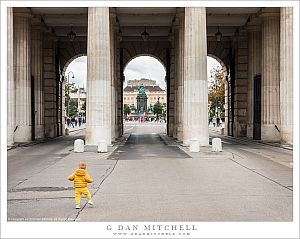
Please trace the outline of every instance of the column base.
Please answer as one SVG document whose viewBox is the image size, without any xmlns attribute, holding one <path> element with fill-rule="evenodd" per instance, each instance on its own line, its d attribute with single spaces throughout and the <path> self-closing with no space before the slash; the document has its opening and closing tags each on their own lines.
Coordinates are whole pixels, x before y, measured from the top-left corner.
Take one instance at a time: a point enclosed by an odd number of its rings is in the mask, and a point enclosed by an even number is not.
<svg viewBox="0 0 300 239">
<path fill-rule="evenodd" d="M 7 146 L 12 146 L 14 143 L 14 127 L 9 127 L 8 125 L 7 132 Z"/>
<path fill-rule="evenodd" d="M 280 142 L 280 133 L 276 128 L 274 124 L 262 124 L 261 127 L 261 140 L 265 142 Z"/>
<path fill-rule="evenodd" d="M 183 130 L 182 125 L 178 125 L 177 130 L 177 138 L 179 141 L 183 141 Z"/>
<path fill-rule="evenodd" d="M 177 125 L 174 125 L 173 132 L 173 138 L 177 138 Z"/>
<path fill-rule="evenodd" d="M 198 140 L 200 146 L 209 146 L 209 139 L 208 126 L 207 124 L 207 128 L 203 130 L 200 129 L 204 127 L 199 126 L 185 127 L 185 129 L 183 133 L 183 146 L 189 146 L 191 140 Z"/>
<path fill-rule="evenodd" d="M 110 126 L 94 126 L 88 125 L 86 126 L 85 141 L 86 145 L 98 145 L 98 144 L 100 141 L 105 140 L 107 144 L 107 145 L 111 145 L 112 141 L 111 134 L 111 130 Z"/>
<path fill-rule="evenodd" d="M 286 144 L 294 145 L 293 144 L 293 126 L 281 126 L 281 133 L 280 131 L 281 137 L 281 143 Z"/>
<path fill-rule="evenodd" d="M 31 142 L 32 140 L 32 127 L 30 126 L 19 125 L 16 130 L 14 134 L 14 142 L 16 143 Z"/>
</svg>

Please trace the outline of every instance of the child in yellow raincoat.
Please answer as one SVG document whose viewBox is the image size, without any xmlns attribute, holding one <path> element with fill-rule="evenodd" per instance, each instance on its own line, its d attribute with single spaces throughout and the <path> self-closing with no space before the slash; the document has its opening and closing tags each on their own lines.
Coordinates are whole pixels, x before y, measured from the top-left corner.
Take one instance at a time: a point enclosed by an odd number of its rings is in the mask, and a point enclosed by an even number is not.
<svg viewBox="0 0 300 239">
<path fill-rule="evenodd" d="M 93 205 L 93 203 L 91 200 L 91 195 L 87 187 L 87 183 L 92 183 L 94 180 L 90 178 L 86 169 L 86 163 L 84 162 L 80 162 L 79 164 L 79 168 L 75 170 L 76 171 L 67 178 L 71 181 L 74 181 L 75 193 L 75 197 L 76 209 L 80 209 L 80 205 L 81 195 L 83 194 L 87 197 L 88 201 L 88 204 Z"/>
</svg>

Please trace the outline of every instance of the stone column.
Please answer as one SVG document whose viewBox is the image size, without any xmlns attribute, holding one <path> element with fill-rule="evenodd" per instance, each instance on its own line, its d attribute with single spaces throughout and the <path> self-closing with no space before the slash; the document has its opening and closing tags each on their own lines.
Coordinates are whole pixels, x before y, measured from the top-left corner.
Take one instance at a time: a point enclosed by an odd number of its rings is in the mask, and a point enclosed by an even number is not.
<svg viewBox="0 0 300 239">
<path fill-rule="evenodd" d="M 43 77 L 43 32 L 44 28 L 41 22 L 41 18 L 32 18 L 31 41 L 31 73 L 34 78 L 35 106 L 35 138 L 44 138 L 44 100 Z"/>
<path fill-rule="evenodd" d="M 117 125 L 116 116 L 116 110 L 117 106 L 116 99 L 116 93 L 115 64 L 115 36 L 114 27 L 116 24 L 116 13 L 114 8 L 111 8 L 109 13 L 110 15 L 110 52 L 111 64 L 110 68 L 111 72 L 111 100 L 112 104 L 111 111 L 111 132 L 112 142 L 113 140 L 114 142 L 117 137 L 116 130 L 117 128 L 116 123 Z"/>
<path fill-rule="evenodd" d="M 257 18 L 251 22 L 247 25 L 248 35 L 248 69 L 249 75 L 248 73 L 247 99 L 247 137 L 253 139 L 253 126 L 254 128 L 253 121 L 254 99 L 254 77 L 261 74 L 261 57 L 262 53 L 261 44 L 262 44 L 261 39 L 262 35 L 261 34 L 261 28 Z"/>
<path fill-rule="evenodd" d="M 173 38 L 174 44 L 174 65 L 175 63 L 174 72 L 174 78 L 175 76 L 174 85 L 174 118 L 173 137 L 176 138 L 177 138 L 178 117 L 178 102 L 177 104 L 178 98 L 178 57 L 179 48 L 178 50 L 179 34 L 179 29 L 178 24 L 175 20 L 175 24 L 173 28 L 174 36 L 174 40 Z"/>
<path fill-rule="evenodd" d="M 13 33 L 13 8 L 9 7 L 7 10 L 7 145 L 9 146 L 13 145 L 14 141 L 15 118 L 15 93 L 14 70 L 13 65 L 14 67 L 13 60 L 13 40 L 14 42 Z"/>
<path fill-rule="evenodd" d="M 176 101 L 176 105 L 177 111 L 176 109 L 177 127 L 177 139 L 181 141 L 183 140 L 183 87 L 184 65 L 184 27 L 185 21 L 184 19 L 185 15 L 184 8 L 181 8 L 177 10 L 178 23 L 178 42 L 177 49 L 178 49 L 177 53 L 176 79 L 177 88 L 176 97 L 177 97 Z"/>
<path fill-rule="evenodd" d="M 117 76 L 116 74 L 117 82 L 117 127 L 118 137 L 121 137 L 122 135 L 122 126 L 123 122 L 122 107 L 123 107 L 122 102 L 123 84 L 122 79 L 121 81 L 120 62 L 120 42 L 121 38 L 120 33 L 118 28 L 118 33 L 116 39 L 116 69 L 115 69 Z"/>
<path fill-rule="evenodd" d="M 92 7 L 88 9 L 88 41 L 87 58 L 88 62 L 87 67 L 87 114 L 86 137 L 86 144 L 91 145 L 97 145 L 100 140 L 105 140 L 107 144 L 111 144 L 111 74 L 110 43 L 109 16 L 109 8 L 105 7 Z"/>
<path fill-rule="evenodd" d="M 285 7 L 280 9 L 280 101 L 281 135 L 281 139 L 282 143 L 293 144 L 293 7 Z"/>
<path fill-rule="evenodd" d="M 280 43 L 279 32 L 280 28 L 279 13 L 279 8 L 267 8 L 262 11 L 261 15 L 262 19 L 262 118 L 261 137 L 262 141 L 271 141 L 275 142 L 280 140 L 280 108 L 279 103 L 280 96 L 279 77 L 280 73 L 279 57 Z"/>
<path fill-rule="evenodd" d="M 31 96 L 30 55 L 30 19 L 31 17 L 30 10 L 26 8 L 14 8 L 14 63 L 16 98 L 15 97 L 16 111 L 16 129 L 14 137 L 14 142 L 27 142 L 31 141 Z"/>
<path fill-rule="evenodd" d="M 208 124 L 208 98 L 207 65 L 207 46 L 206 23 L 206 9 L 203 7 L 198 7 L 196 8 L 185 8 L 185 16 L 184 61 L 184 95 L 183 100 L 184 104 L 183 125 L 183 145 L 189 145 L 191 140 L 198 140 L 201 147 L 209 145 Z"/>
</svg>

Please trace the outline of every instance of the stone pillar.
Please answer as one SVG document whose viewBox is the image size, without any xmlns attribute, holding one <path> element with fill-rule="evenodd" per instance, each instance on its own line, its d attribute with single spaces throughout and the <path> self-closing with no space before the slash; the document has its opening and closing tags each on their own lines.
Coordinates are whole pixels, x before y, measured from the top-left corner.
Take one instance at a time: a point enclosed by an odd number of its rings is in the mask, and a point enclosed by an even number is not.
<svg viewBox="0 0 300 239">
<path fill-rule="evenodd" d="M 116 116 L 117 116 L 116 111 L 117 107 L 116 96 L 116 82 L 115 75 L 116 77 L 115 70 L 115 36 L 114 27 L 116 24 L 116 13 L 114 8 L 111 8 L 109 13 L 110 15 L 110 52 L 111 64 L 110 68 L 111 74 L 111 101 L 112 105 L 111 110 L 111 137 L 114 142 L 117 137 L 116 130 L 117 128 L 116 123 L 117 125 Z"/>
<path fill-rule="evenodd" d="M 41 18 L 32 18 L 31 41 L 31 73 L 34 78 L 35 108 L 35 138 L 44 138 L 44 100 L 43 77 L 43 32 L 44 28 L 41 22 Z"/>
<path fill-rule="evenodd" d="M 184 51 L 184 95 L 183 100 L 184 104 L 183 125 L 183 145 L 189 145 L 191 140 L 198 140 L 201 147 L 209 145 L 208 124 L 208 98 L 207 65 L 207 46 L 206 23 L 206 9 L 203 7 L 198 7 L 196 8 L 185 8 L 185 18 Z"/>
<path fill-rule="evenodd" d="M 15 91 L 14 67 L 13 57 L 14 53 L 13 43 L 14 41 L 13 32 L 13 8 L 9 7 L 8 9 L 7 7 L 7 145 L 9 146 L 13 145 L 14 141 L 15 118 L 15 96 L 16 98 Z"/>
<path fill-rule="evenodd" d="M 279 32 L 280 28 L 279 13 L 279 8 L 264 8 L 261 14 L 262 20 L 262 118 L 261 137 L 262 141 L 271 141 L 275 142 L 280 140 L 280 100 L 279 102 L 280 96 L 280 86 L 279 88 L 280 83 L 279 79 L 280 71 L 279 59 L 280 43 Z"/>
<path fill-rule="evenodd" d="M 253 123 L 254 97 L 254 77 L 261 74 L 261 57 L 262 53 L 261 43 L 262 45 L 261 38 L 261 30 L 260 23 L 256 19 L 252 21 L 254 22 L 250 22 L 247 27 L 248 33 L 248 76 L 247 97 L 248 95 L 247 104 L 247 137 L 253 139 L 253 127 L 254 129 Z"/>
<path fill-rule="evenodd" d="M 293 144 L 293 7 L 285 7 L 280 9 L 280 107 L 281 129 L 281 139 L 282 143 Z"/>
<path fill-rule="evenodd" d="M 122 109 L 123 105 L 122 104 L 123 83 L 121 77 L 121 72 L 120 67 L 121 69 L 120 62 L 120 41 L 121 37 L 119 31 L 118 32 L 116 40 L 116 60 L 117 86 L 117 108 L 118 106 L 117 115 L 117 125 L 118 137 L 121 137 L 122 135 L 123 120 Z"/>
<path fill-rule="evenodd" d="M 176 71 L 176 82 L 177 86 L 176 97 L 176 114 L 177 124 L 176 122 L 177 127 L 176 134 L 178 140 L 182 141 L 183 139 L 183 87 L 184 65 L 184 27 L 185 21 L 184 19 L 185 15 L 184 8 L 181 8 L 177 10 L 178 25 L 178 36 L 177 53 L 176 60 L 177 58 Z"/>
<path fill-rule="evenodd" d="M 16 108 L 16 130 L 14 136 L 14 142 L 27 142 L 31 141 L 31 96 L 30 55 L 30 19 L 31 17 L 30 10 L 26 8 L 14 8 L 14 60 L 15 84 L 16 96 L 15 100 Z"/>
<path fill-rule="evenodd" d="M 86 136 L 86 144 L 91 145 L 97 145 L 101 140 L 105 140 L 107 144 L 111 144 L 111 74 L 110 43 L 109 16 L 109 8 L 105 7 L 92 7 L 88 9 L 88 41 L 87 58 L 88 62 L 87 67 L 87 113 Z"/>
<path fill-rule="evenodd" d="M 177 104 L 178 98 L 178 56 L 179 48 L 178 50 L 179 34 L 179 29 L 178 24 L 175 20 L 175 23 L 173 28 L 174 36 L 173 34 L 174 50 L 174 78 L 175 76 L 174 83 L 174 118 L 173 137 L 176 138 L 177 138 L 178 117 L 178 102 Z"/>
</svg>

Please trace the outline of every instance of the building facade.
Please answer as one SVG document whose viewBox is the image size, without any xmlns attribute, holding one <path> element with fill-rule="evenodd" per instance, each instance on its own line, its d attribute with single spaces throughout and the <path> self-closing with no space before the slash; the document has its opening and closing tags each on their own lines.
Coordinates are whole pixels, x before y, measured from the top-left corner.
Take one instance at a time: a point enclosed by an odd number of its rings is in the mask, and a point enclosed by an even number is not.
<svg viewBox="0 0 300 239">
<path fill-rule="evenodd" d="M 142 79 L 138 80 L 129 80 L 126 87 L 124 88 L 123 93 L 123 106 L 126 104 L 130 106 L 134 105 L 133 106 L 137 109 L 137 100 L 138 90 L 139 86 L 143 85 L 145 88 L 145 92 L 147 96 L 147 108 L 151 107 L 152 106 L 159 101 L 162 104 L 167 104 L 167 94 L 165 90 L 161 89 L 159 85 L 157 85 L 156 81 L 147 79 Z"/>
<path fill-rule="evenodd" d="M 105 140 L 108 145 L 122 134 L 122 119 L 124 68 L 130 60 L 140 55 L 154 56 L 164 65 L 166 72 L 168 116 L 167 133 L 188 145 L 191 139 L 197 139 L 202 146 L 209 144 L 207 101 L 207 56 L 212 56 L 220 62 L 226 75 L 226 95 L 225 124 L 226 134 L 238 137 L 293 144 L 293 7 L 253 7 L 221 8 L 203 7 L 125 8 L 92 7 L 84 8 L 36 8 L 7 8 L 7 37 L 8 135 L 7 143 L 26 142 L 45 137 L 56 137 L 64 133 L 64 111 L 63 90 L 65 82 L 64 75 L 67 65 L 78 56 L 87 55 L 87 107 L 86 144 L 95 145 L 101 140 Z M 141 35 L 145 29 L 147 24 L 148 40 Z"/>
</svg>

